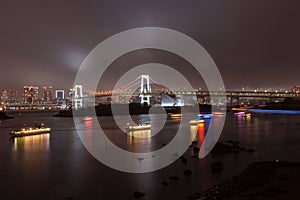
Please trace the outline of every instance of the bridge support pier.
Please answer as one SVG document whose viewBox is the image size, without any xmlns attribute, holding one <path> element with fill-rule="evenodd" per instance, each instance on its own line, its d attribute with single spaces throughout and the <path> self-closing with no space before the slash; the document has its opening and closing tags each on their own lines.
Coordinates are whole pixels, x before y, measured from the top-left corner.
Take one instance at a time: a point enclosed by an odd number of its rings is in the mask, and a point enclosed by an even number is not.
<svg viewBox="0 0 300 200">
<path fill-rule="evenodd" d="M 74 94 L 73 105 L 76 110 L 83 107 L 83 99 L 82 101 L 83 94 L 82 85 L 75 85 L 74 92 L 75 92 Z"/>
<path fill-rule="evenodd" d="M 205 97 L 203 96 L 197 96 L 197 101 L 199 104 L 203 104 L 205 101 Z"/>
<path fill-rule="evenodd" d="M 74 99 L 73 103 L 76 110 L 80 109 L 81 107 L 82 109 L 82 103 L 83 105 L 82 100 L 83 99 Z"/>
<path fill-rule="evenodd" d="M 141 100 L 141 104 L 148 103 L 146 104 L 150 105 L 150 98 L 151 96 L 146 94 L 152 93 L 151 92 L 150 82 L 150 78 L 149 75 L 141 75 L 141 85 L 140 94 Z M 145 79 L 145 83 L 144 81 Z"/>
<path fill-rule="evenodd" d="M 240 105 L 240 98 L 238 97 L 234 98 L 231 94 L 229 98 L 230 100 L 230 104 L 228 105 L 232 108 L 233 107 L 234 99 L 236 99 L 237 106 L 238 105 Z"/>
<path fill-rule="evenodd" d="M 148 103 L 146 104 L 150 105 L 150 97 L 152 96 L 148 95 L 141 94 L 140 96 L 141 98 L 141 104 Z"/>
</svg>

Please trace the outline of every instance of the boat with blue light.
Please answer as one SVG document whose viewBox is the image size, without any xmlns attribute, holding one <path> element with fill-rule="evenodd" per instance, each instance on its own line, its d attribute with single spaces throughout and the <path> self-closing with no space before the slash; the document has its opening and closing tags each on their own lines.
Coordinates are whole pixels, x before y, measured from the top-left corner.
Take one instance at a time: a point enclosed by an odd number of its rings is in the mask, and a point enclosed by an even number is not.
<svg viewBox="0 0 300 200">
<path fill-rule="evenodd" d="M 211 119 L 213 116 L 213 114 L 199 114 L 198 117 L 198 119 Z"/>
</svg>

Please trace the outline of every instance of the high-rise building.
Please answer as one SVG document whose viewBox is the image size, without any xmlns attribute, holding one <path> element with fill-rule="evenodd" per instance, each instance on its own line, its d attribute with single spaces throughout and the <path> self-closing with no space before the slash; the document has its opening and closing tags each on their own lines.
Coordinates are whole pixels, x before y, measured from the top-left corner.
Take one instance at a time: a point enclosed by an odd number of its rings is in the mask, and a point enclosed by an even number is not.
<svg viewBox="0 0 300 200">
<path fill-rule="evenodd" d="M 24 86 L 23 101 L 26 104 L 30 104 L 39 102 L 38 101 L 38 87 L 34 86 Z"/>
<path fill-rule="evenodd" d="M 5 102 L 5 103 L 9 101 L 9 91 L 7 90 L 2 90 L 1 93 L 1 102 Z"/>
<path fill-rule="evenodd" d="M 1 102 L 6 103 L 15 103 L 17 101 L 18 91 L 14 90 L 5 90 L 7 89 L 1 91 L 1 97 L 0 95 Z"/>
<path fill-rule="evenodd" d="M 16 90 L 10 90 L 9 95 L 9 101 L 13 103 L 16 103 L 18 100 L 18 91 Z"/>
<path fill-rule="evenodd" d="M 43 87 L 43 98 L 44 102 L 51 102 L 53 97 L 53 91 L 51 86 L 47 86 L 49 87 Z"/>
</svg>

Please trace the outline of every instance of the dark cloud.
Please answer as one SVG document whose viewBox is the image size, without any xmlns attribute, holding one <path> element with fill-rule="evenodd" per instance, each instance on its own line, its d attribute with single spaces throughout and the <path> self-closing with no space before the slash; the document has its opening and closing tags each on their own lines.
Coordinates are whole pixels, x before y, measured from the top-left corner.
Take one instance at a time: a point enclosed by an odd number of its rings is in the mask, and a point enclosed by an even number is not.
<svg viewBox="0 0 300 200">
<path fill-rule="evenodd" d="M 298 10 L 300 3 L 292 0 L 288 1 L 271 0 L 259 1 L 248 0 L 242 1 L 176 1 L 172 0 L 158 1 L 142 1 L 138 0 L 122 1 L 111 0 L 107 1 L 32 1 L 2 1 L 0 9 L 0 64 L 1 68 L 0 81 L 0 88 L 20 88 L 24 85 L 51 85 L 57 88 L 67 88 L 72 85 L 76 72 L 85 56 L 100 42 L 112 35 L 125 30 L 137 27 L 156 26 L 174 29 L 189 35 L 203 45 L 216 62 L 224 79 L 227 88 L 238 88 L 246 86 L 255 87 L 287 87 L 292 84 L 300 84 L 299 76 L 300 72 L 300 47 L 300 28 L 299 24 L 300 14 Z M 123 66 L 129 66 L 133 59 L 127 59 L 128 63 Z M 118 64 L 121 71 L 127 69 Z M 189 76 L 194 79 L 193 72 Z"/>
</svg>

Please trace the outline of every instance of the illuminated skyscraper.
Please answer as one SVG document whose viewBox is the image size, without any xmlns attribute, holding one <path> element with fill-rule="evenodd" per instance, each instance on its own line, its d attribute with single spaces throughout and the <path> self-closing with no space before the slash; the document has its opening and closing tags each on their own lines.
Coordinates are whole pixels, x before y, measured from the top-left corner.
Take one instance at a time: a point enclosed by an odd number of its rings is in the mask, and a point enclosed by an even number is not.
<svg viewBox="0 0 300 200">
<path fill-rule="evenodd" d="M 2 90 L 1 93 L 1 101 L 6 103 L 7 102 L 9 101 L 9 91 L 7 90 Z"/>
<path fill-rule="evenodd" d="M 38 87 L 34 86 L 24 86 L 23 102 L 26 104 L 28 104 L 37 103 L 38 101 Z"/>
<path fill-rule="evenodd" d="M 9 93 L 9 102 L 16 103 L 18 100 L 18 91 L 16 90 L 10 90 Z"/>
<path fill-rule="evenodd" d="M 43 98 L 44 102 L 51 102 L 53 97 L 53 91 L 51 86 L 49 87 L 43 87 Z"/>
<path fill-rule="evenodd" d="M 17 100 L 18 91 L 14 90 L 5 90 L 7 89 L 1 91 L 1 97 L 0 95 L 1 102 L 6 103 L 15 103 Z"/>
</svg>

